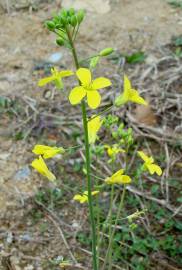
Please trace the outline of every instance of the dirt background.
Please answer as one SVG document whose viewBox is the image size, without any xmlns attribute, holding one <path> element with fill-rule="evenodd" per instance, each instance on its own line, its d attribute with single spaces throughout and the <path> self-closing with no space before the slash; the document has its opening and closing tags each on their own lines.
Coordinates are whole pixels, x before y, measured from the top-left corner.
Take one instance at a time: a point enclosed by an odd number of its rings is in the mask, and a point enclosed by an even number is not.
<svg viewBox="0 0 182 270">
<path fill-rule="evenodd" d="M 173 8 L 164 0 L 134 0 L 80 1 L 0 1 L 0 84 L 0 95 L 12 99 L 22 98 L 24 105 L 24 113 L 29 116 L 28 110 L 32 105 L 33 111 L 40 103 L 46 106 L 45 92 L 37 87 L 37 81 L 44 74 L 40 66 L 49 61 L 52 54 L 61 51 L 61 58 L 56 64 L 72 68 L 71 57 L 65 49 L 59 49 L 55 44 L 55 36 L 46 30 L 43 25 L 44 21 L 50 18 L 54 11 L 59 10 L 62 6 L 67 7 L 84 8 L 88 11 L 85 22 L 81 28 L 77 43 L 77 47 L 80 54 L 91 54 L 105 47 L 110 46 L 121 52 L 146 51 L 148 56 L 148 61 L 157 61 L 158 55 L 154 52 L 159 51 L 171 41 L 171 36 L 179 36 L 182 32 L 182 10 Z M 59 254 L 59 248 L 54 240 L 45 252 L 42 242 L 46 243 L 46 236 L 42 239 L 33 228 L 30 220 L 25 218 L 24 213 L 28 201 L 43 184 L 41 177 L 34 173 L 29 166 L 32 158 L 31 149 L 35 142 L 35 138 L 29 138 L 28 142 L 24 140 L 15 141 L 12 137 L 17 127 L 26 124 L 17 120 L 19 116 L 10 118 L 2 114 L 0 121 L 0 181 L 1 237 L 8 230 L 6 245 L 13 240 L 14 230 L 18 236 L 14 238 L 19 242 L 12 248 L 6 248 L 3 241 L 0 245 L 0 249 L 3 253 L 6 263 L 2 264 L 1 269 L 42 269 L 37 257 L 41 252 L 44 258 L 51 255 L 53 245 Z M 20 236 L 26 235 L 27 231 L 32 235 L 33 243 L 29 247 L 29 242 L 22 246 Z M 105 61 L 105 72 L 107 76 L 113 67 L 113 65 Z M 50 224 L 50 232 L 49 237 L 55 233 Z M 71 217 L 70 224 L 75 225 L 75 218 Z M 181 85 L 177 94 L 182 94 Z M 22 217 L 26 222 L 22 225 Z M 132 75 L 135 79 L 137 72 Z M 65 211 L 65 217 L 69 214 Z M 66 253 L 63 247 L 62 253 Z"/>
</svg>

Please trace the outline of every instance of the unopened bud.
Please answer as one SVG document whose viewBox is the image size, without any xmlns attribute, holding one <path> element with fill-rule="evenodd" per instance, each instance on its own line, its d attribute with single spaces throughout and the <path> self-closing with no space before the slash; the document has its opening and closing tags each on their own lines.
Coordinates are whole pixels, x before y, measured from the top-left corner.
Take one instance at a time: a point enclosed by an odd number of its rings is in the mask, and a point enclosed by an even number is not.
<svg viewBox="0 0 182 270">
<path fill-rule="evenodd" d="M 79 10 L 81 11 L 78 11 L 77 16 L 77 20 L 79 25 L 83 20 L 85 15 L 85 14 L 84 10 Z"/>
<path fill-rule="evenodd" d="M 53 31 L 55 28 L 55 23 L 52 21 L 46 21 L 46 23 L 45 24 L 48 29 L 48 30 Z"/>
<path fill-rule="evenodd" d="M 70 22 L 73 27 L 75 27 L 77 24 L 77 18 L 74 14 L 72 17 L 71 15 L 71 19 Z"/>
<path fill-rule="evenodd" d="M 62 25 L 65 26 L 67 23 L 67 18 L 65 16 L 61 16 L 60 20 Z"/>
<path fill-rule="evenodd" d="M 69 10 L 69 14 L 70 16 L 75 15 L 75 11 L 74 8 L 70 8 Z"/>
<path fill-rule="evenodd" d="M 114 50 L 113 48 L 106 48 L 102 50 L 101 50 L 99 54 L 99 55 L 105 57 L 103 56 L 107 56 L 111 54 Z"/>
<path fill-rule="evenodd" d="M 56 39 L 56 42 L 58 46 L 63 46 L 64 44 L 64 40 L 60 38 Z"/>
<path fill-rule="evenodd" d="M 62 9 L 60 13 L 60 16 L 67 17 L 68 13 L 66 9 Z"/>
</svg>

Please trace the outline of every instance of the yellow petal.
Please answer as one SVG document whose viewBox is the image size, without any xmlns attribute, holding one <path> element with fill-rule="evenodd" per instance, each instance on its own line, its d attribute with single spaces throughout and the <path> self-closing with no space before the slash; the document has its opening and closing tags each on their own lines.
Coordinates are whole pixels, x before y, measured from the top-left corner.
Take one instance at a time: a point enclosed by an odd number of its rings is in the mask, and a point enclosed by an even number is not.
<svg viewBox="0 0 182 270">
<path fill-rule="evenodd" d="M 145 153 L 142 151 L 137 151 L 138 155 L 140 156 L 143 161 L 147 162 L 149 158 L 146 154 L 145 156 Z"/>
<path fill-rule="evenodd" d="M 96 195 L 100 192 L 98 191 L 93 191 L 91 192 L 92 196 Z"/>
<path fill-rule="evenodd" d="M 160 176 L 161 174 L 162 176 L 162 171 L 160 167 L 159 166 L 155 164 L 150 164 L 152 165 L 147 165 L 147 167 L 150 173 L 153 174 L 155 173 Z"/>
<path fill-rule="evenodd" d="M 35 169 L 41 174 L 48 178 L 51 181 L 53 181 L 57 178 L 51 173 L 53 172 L 50 172 L 42 157 L 40 156 L 39 155 L 39 159 L 32 160 L 34 161 L 31 164 L 31 166 Z"/>
<path fill-rule="evenodd" d="M 32 152 L 38 155 L 43 155 L 43 156 L 45 159 L 54 157 L 54 156 L 58 154 L 62 154 L 66 151 L 61 147 L 52 147 L 44 145 L 37 145 L 33 148 Z"/>
<path fill-rule="evenodd" d="M 74 196 L 73 199 L 74 200 L 79 201 L 81 203 L 87 202 L 88 201 L 88 197 L 84 195 L 80 195 L 78 194 Z"/>
<path fill-rule="evenodd" d="M 124 80 L 123 89 L 124 87 L 123 93 L 116 98 L 115 103 L 116 106 L 120 106 L 125 104 L 125 103 L 129 101 L 130 94 L 131 90 L 131 85 L 130 81 L 126 75 L 124 73 Z"/>
<path fill-rule="evenodd" d="M 131 178 L 127 175 L 119 175 L 116 177 L 111 176 L 111 177 L 106 179 L 105 182 L 108 184 L 127 184 L 131 183 Z"/>
<path fill-rule="evenodd" d="M 119 170 L 112 175 L 112 176 L 107 178 L 105 181 L 107 184 L 113 184 L 119 181 L 120 180 L 122 175 L 123 175 L 124 171 L 125 170 L 121 169 Z"/>
<path fill-rule="evenodd" d="M 50 82 L 54 81 L 55 79 L 55 77 L 53 76 L 48 77 L 44 78 L 40 80 L 39 79 L 38 86 L 41 87 L 49 83 Z"/>
<path fill-rule="evenodd" d="M 130 101 L 140 104 L 147 106 L 148 104 L 139 94 L 136 90 L 132 89 L 131 88 L 130 94 L 130 98 L 129 96 Z"/>
<path fill-rule="evenodd" d="M 92 83 L 92 88 L 95 90 L 107 87 L 111 85 L 112 84 L 110 80 L 106 78 L 102 77 L 95 79 Z"/>
<path fill-rule="evenodd" d="M 131 178 L 127 175 L 122 175 L 121 178 L 116 182 L 119 184 L 127 184 L 131 183 Z"/>
<path fill-rule="evenodd" d="M 97 92 L 99 91 L 89 90 L 91 91 L 87 91 L 87 100 L 88 104 L 91 109 L 95 109 L 99 106 L 101 101 L 101 97 L 99 93 Z"/>
<path fill-rule="evenodd" d="M 65 71 L 60 71 L 59 74 L 60 77 L 65 77 L 70 76 L 74 74 L 71 70 L 63 70 Z"/>
<path fill-rule="evenodd" d="M 73 88 L 70 93 L 69 98 L 71 104 L 73 105 L 77 104 L 85 97 L 86 93 L 85 89 L 83 87 L 79 86 L 74 88 Z"/>
<path fill-rule="evenodd" d="M 96 116 L 94 115 L 88 122 L 88 131 L 89 143 L 91 144 L 95 143 L 97 137 L 97 133 L 99 130 L 101 126 L 103 121 L 102 121 L 100 116 Z"/>
<path fill-rule="evenodd" d="M 86 85 L 88 86 L 91 82 L 91 73 L 89 69 L 85 68 L 79 68 L 76 72 L 76 74 L 78 78 L 82 84 L 82 85 Z"/>
<path fill-rule="evenodd" d="M 51 70 L 51 72 L 53 76 L 57 76 L 59 72 L 57 68 L 56 67 L 52 67 Z"/>
<path fill-rule="evenodd" d="M 131 89 L 131 83 L 128 77 L 126 77 L 128 76 L 124 74 L 124 90 L 128 90 Z"/>
</svg>

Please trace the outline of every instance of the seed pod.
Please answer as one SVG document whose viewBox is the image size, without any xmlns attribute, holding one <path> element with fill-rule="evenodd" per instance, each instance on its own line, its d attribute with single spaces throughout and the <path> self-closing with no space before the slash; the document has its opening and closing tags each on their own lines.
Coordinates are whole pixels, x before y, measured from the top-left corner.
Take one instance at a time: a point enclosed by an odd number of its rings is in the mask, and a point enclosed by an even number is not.
<svg viewBox="0 0 182 270">
<path fill-rule="evenodd" d="M 52 21 L 46 21 L 45 24 L 48 29 L 48 30 L 53 31 L 55 28 L 55 23 Z"/>
<path fill-rule="evenodd" d="M 56 42 L 58 46 L 63 46 L 64 44 L 64 40 L 60 38 L 56 39 Z"/>
<path fill-rule="evenodd" d="M 71 21 L 70 22 L 73 27 L 75 27 L 77 24 L 77 18 L 74 14 L 72 17 L 71 15 Z"/>
<path fill-rule="evenodd" d="M 99 52 L 99 55 L 105 57 L 103 56 L 107 56 L 111 54 L 114 50 L 113 48 L 106 48 L 102 50 Z"/>
<path fill-rule="evenodd" d="M 84 10 L 79 10 L 81 11 L 78 11 L 77 16 L 77 20 L 79 25 L 83 20 L 85 15 L 85 14 Z"/>
</svg>

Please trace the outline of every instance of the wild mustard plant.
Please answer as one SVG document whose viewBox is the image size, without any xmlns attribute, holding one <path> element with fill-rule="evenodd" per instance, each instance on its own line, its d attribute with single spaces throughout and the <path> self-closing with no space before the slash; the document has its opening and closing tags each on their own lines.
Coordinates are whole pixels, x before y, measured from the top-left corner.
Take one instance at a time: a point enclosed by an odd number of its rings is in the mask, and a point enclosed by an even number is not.
<svg viewBox="0 0 182 270">
<path fill-rule="evenodd" d="M 90 221 L 92 241 L 92 254 L 93 270 L 100 270 L 99 258 L 100 248 L 103 243 L 103 238 L 99 236 L 101 232 L 108 229 L 109 240 L 104 262 L 102 268 L 103 270 L 112 268 L 112 247 L 117 226 L 124 203 L 127 185 L 132 184 L 132 180 L 127 166 L 127 156 L 129 149 L 133 142 L 133 134 L 130 128 L 125 130 L 122 123 L 115 131 L 110 128 L 119 121 L 118 116 L 110 115 L 105 118 L 102 115 L 111 110 L 115 105 L 116 108 L 123 105 L 128 102 L 132 102 L 144 105 L 148 104 L 140 95 L 137 90 L 133 89 L 130 81 L 124 73 L 124 90 L 116 99 L 113 105 L 99 113 L 95 110 L 101 105 L 101 96 L 98 90 L 105 88 L 107 92 L 112 84 L 109 78 L 101 77 L 93 79 L 93 70 L 96 69 L 98 63 L 105 57 L 113 52 L 113 48 L 106 48 L 94 55 L 86 59 L 89 60 L 88 68 L 82 67 L 82 61 L 78 57 L 75 43 L 80 26 L 85 16 L 85 12 L 82 10 L 76 12 L 72 7 L 68 10 L 63 9 L 51 20 L 46 22 L 46 25 L 49 30 L 55 33 L 56 37 L 56 42 L 58 46 L 64 46 L 69 49 L 73 56 L 75 67 L 75 72 L 70 70 L 58 71 L 56 67 L 51 69 L 52 76 L 41 79 L 37 85 L 42 86 L 51 82 L 59 89 L 65 89 L 61 78 L 75 75 L 78 85 L 73 88 L 67 95 L 71 105 L 78 105 L 77 110 L 81 109 L 82 115 L 85 155 L 85 170 L 86 174 L 87 190 L 81 190 L 80 193 L 73 195 L 73 199 L 79 203 L 88 205 Z M 32 163 L 32 167 L 51 181 L 55 181 L 56 177 L 49 170 L 44 159 L 52 158 L 59 153 L 64 155 L 65 149 L 61 147 L 52 147 L 44 145 L 36 145 L 33 150 L 33 153 L 39 156 Z M 93 153 L 98 157 L 103 154 L 105 148 L 110 159 L 112 174 L 105 177 L 99 177 L 91 172 L 91 165 Z M 100 216 L 95 217 L 94 212 L 95 206 L 99 207 L 98 199 L 104 190 L 110 188 L 111 185 L 110 205 L 107 217 L 105 218 L 104 227 L 100 223 Z M 143 152 L 139 151 L 138 154 L 144 162 L 141 169 L 144 173 L 147 169 L 151 173 L 156 173 L 161 176 L 162 172 L 159 166 L 155 164 L 152 157 L 148 158 Z M 117 141 L 111 144 L 107 143 L 103 143 L 99 139 L 98 133 L 102 131 L 104 125 L 107 131 L 111 129 L 112 138 Z M 113 215 L 114 188 L 119 188 L 120 201 L 117 211 Z M 131 221 L 139 216 L 144 212 L 140 211 L 126 217 Z M 124 167 L 123 169 L 118 161 L 119 155 L 124 155 L 125 159 Z M 91 116 L 87 117 L 89 108 Z"/>
</svg>

